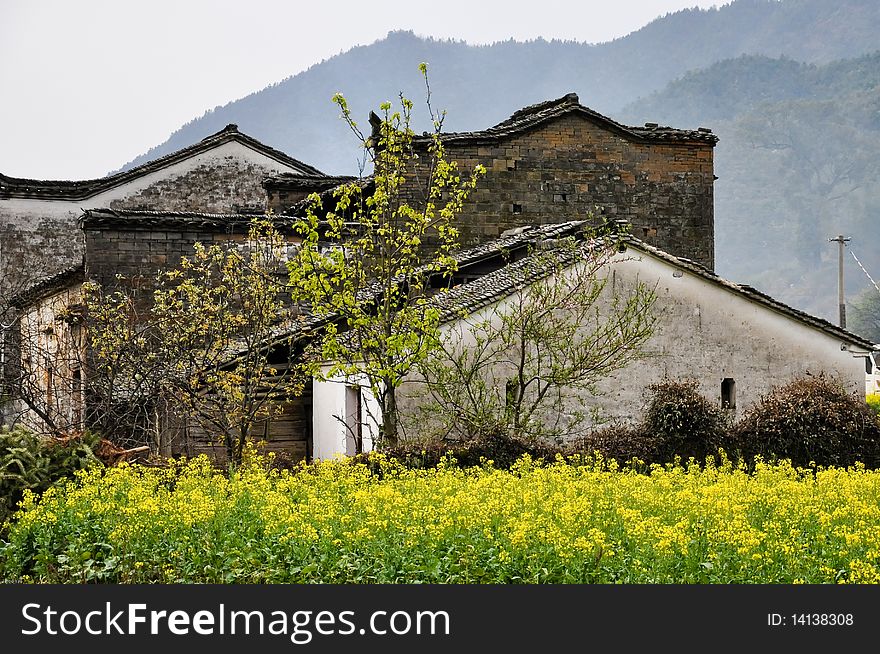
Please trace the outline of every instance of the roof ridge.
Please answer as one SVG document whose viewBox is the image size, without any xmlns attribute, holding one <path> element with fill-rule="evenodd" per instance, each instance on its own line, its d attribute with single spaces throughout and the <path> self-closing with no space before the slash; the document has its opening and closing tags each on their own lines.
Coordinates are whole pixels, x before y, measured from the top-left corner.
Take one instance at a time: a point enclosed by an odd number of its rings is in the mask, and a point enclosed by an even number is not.
<svg viewBox="0 0 880 654">
<path fill-rule="evenodd" d="M 638 127 L 626 125 L 581 104 L 578 95 L 572 92 L 558 98 L 527 106 L 514 112 L 509 118 L 489 128 L 467 132 L 455 132 L 440 134 L 444 141 L 485 142 L 494 142 L 503 137 L 518 134 L 537 127 L 547 121 L 571 112 L 577 112 L 619 133 L 627 138 L 643 142 L 648 141 L 698 142 L 714 146 L 718 139 L 709 129 L 703 127 L 693 130 L 664 127 L 660 127 L 655 123 L 649 123 L 650 127 Z M 416 137 L 416 141 L 424 141 L 427 137 Z"/>
<path fill-rule="evenodd" d="M 84 260 L 81 259 L 78 263 L 37 279 L 33 281 L 30 285 L 10 298 L 10 305 L 20 308 L 50 294 L 56 287 L 60 289 L 64 287 L 69 279 L 74 279 L 76 276 L 84 273 Z"/>
<path fill-rule="evenodd" d="M 513 112 L 506 122 L 543 111 L 550 108 L 554 108 L 561 105 L 568 104 L 579 104 L 579 99 L 577 93 L 571 92 L 559 98 L 548 100 L 530 105 Z"/>
<path fill-rule="evenodd" d="M 12 177 L 0 173 L 0 198 L 21 197 L 32 197 L 52 199 L 83 200 L 142 176 L 165 168 L 228 141 L 237 141 L 265 155 L 293 168 L 298 168 L 316 176 L 326 176 L 323 172 L 257 140 L 250 136 L 239 131 L 237 125 L 230 124 L 220 130 L 194 143 L 146 162 L 128 170 L 122 171 L 99 178 L 83 180 L 44 180 Z"/>
</svg>

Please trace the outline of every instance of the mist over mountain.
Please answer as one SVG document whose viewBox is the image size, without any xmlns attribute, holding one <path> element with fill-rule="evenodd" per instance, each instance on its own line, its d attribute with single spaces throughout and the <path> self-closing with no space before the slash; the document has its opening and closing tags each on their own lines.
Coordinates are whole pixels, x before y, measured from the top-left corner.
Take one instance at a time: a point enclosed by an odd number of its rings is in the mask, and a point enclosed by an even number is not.
<svg viewBox="0 0 880 654">
<path fill-rule="evenodd" d="M 243 131 L 329 173 L 356 173 L 359 143 L 340 119 L 329 98 L 340 90 L 364 126 L 370 109 L 402 92 L 415 101 L 416 129 L 425 129 L 424 86 L 416 67 L 428 61 L 434 109 L 448 109 L 445 131 L 481 129 L 501 121 L 520 107 L 575 91 L 585 105 L 625 123 L 657 122 L 683 128 L 710 127 L 721 137 L 716 150 L 716 267 L 722 275 L 754 286 L 794 306 L 836 321 L 836 250 L 827 240 L 840 232 L 854 238 L 849 245 L 875 277 L 880 276 L 880 82 L 880 3 L 875 0 L 739 0 L 715 10 L 688 9 L 661 17 L 626 37 L 598 45 L 556 41 L 504 42 L 483 46 L 417 37 L 409 32 L 394 32 L 372 45 L 356 47 L 258 92 L 208 112 L 177 130 L 167 141 L 126 165 L 125 169 L 184 147 L 234 122 Z M 847 291 L 850 296 L 867 286 L 867 280 L 851 259 L 847 261 Z"/>
<path fill-rule="evenodd" d="M 417 102 L 425 93 L 417 68 L 421 61 L 429 62 L 435 108 L 448 109 L 447 131 L 480 129 L 501 121 L 519 107 L 577 91 L 583 104 L 612 116 L 628 103 L 658 90 L 689 71 L 744 54 L 782 55 L 805 62 L 823 62 L 864 54 L 877 48 L 877 35 L 880 30 L 880 4 L 874 0 L 738 0 L 719 9 L 687 9 L 661 17 L 626 37 L 598 45 L 558 41 L 502 42 L 487 46 L 473 46 L 460 42 L 419 38 L 409 32 L 394 32 L 374 44 L 354 48 L 258 92 L 212 110 L 175 131 L 167 141 L 125 165 L 123 170 L 186 146 L 235 122 L 243 131 L 321 169 L 334 173 L 355 173 L 358 144 L 339 119 L 330 99 L 338 90 L 344 93 L 356 115 L 365 118 L 370 109 L 402 92 Z"/>
</svg>

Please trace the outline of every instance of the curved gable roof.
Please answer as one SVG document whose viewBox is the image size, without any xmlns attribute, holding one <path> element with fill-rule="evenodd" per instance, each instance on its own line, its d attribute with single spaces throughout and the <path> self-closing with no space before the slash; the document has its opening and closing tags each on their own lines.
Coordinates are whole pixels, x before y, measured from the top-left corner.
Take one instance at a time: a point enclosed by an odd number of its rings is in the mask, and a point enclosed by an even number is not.
<svg viewBox="0 0 880 654">
<path fill-rule="evenodd" d="M 566 115 L 578 115 L 629 140 L 638 142 L 697 143 L 714 146 L 719 139 L 707 128 L 700 128 L 696 130 L 686 130 L 660 126 L 654 123 L 648 123 L 643 127 L 626 126 L 579 103 L 578 94 L 570 93 L 562 97 L 528 106 L 513 113 L 509 118 L 494 126 L 484 130 L 441 134 L 444 142 L 459 144 L 469 144 L 492 143 L 505 138 L 527 132 Z"/>
<path fill-rule="evenodd" d="M 321 171 L 263 143 L 239 131 L 236 125 L 230 124 L 220 131 L 205 138 L 199 142 L 126 171 L 93 180 L 71 181 L 39 180 L 9 177 L 0 173 L 0 198 L 26 198 L 72 200 L 82 200 L 170 166 L 230 142 L 237 142 L 286 166 L 299 170 L 302 175 L 320 177 L 326 176 Z"/>
</svg>

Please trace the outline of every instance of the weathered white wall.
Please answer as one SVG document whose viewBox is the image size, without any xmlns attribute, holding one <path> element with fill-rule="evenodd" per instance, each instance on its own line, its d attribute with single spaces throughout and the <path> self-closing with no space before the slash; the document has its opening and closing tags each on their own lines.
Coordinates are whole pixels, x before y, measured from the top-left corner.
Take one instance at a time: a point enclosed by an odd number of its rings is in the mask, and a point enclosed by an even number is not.
<svg viewBox="0 0 880 654">
<path fill-rule="evenodd" d="M 828 333 L 758 303 L 650 254 L 631 248 L 613 261 L 604 298 L 606 305 L 612 291 L 625 291 L 639 281 L 656 288 L 657 298 L 654 310 L 658 319 L 655 333 L 644 348 L 645 358 L 618 371 L 599 383 L 599 396 L 579 396 L 565 408 L 569 411 L 598 408 L 601 420 L 638 421 L 648 396 L 648 386 L 665 378 L 676 380 L 695 379 L 702 394 L 720 405 L 722 379 L 731 378 L 736 382 L 736 418 L 774 387 L 806 374 L 826 373 L 836 377 L 851 391 L 861 393 L 865 383 L 865 360 L 841 349 L 846 344 Z M 408 435 L 416 436 L 429 425 L 430 417 L 416 411 L 417 397 L 423 386 L 414 374 L 402 389 L 408 400 L 404 402 Z M 493 312 L 510 310 L 512 300 L 507 298 L 468 317 L 469 324 L 492 319 Z M 465 321 L 459 319 L 440 328 L 444 335 L 472 343 Z"/>
<path fill-rule="evenodd" d="M 6 285 L 26 284 L 31 278 L 46 275 L 77 263 L 83 252 L 82 234 L 77 230 L 77 221 L 83 210 L 101 208 L 196 211 L 234 213 L 239 205 L 265 209 L 266 197 L 260 183 L 265 175 L 298 171 L 236 141 L 229 141 L 209 150 L 97 194 L 86 199 L 73 201 L 23 198 L 0 199 L 0 273 L 8 279 L 0 281 L 0 293 L 6 292 Z"/>
<path fill-rule="evenodd" d="M 630 249 L 628 258 L 615 264 L 618 280 L 632 284 L 637 278 L 651 285 L 656 281 L 658 328 L 647 347 L 649 358 L 615 374 L 602 385 L 605 395 L 597 400 L 608 417 L 626 418 L 637 413 L 644 399 L 646 385 L 667 378 L 692 378 L 697 380 L 701 393 L 720 403 L 721 380 L 728 378 L 736 380 L 737 418 L 772 388 L 804 375 L 824 373 L 837 377 L 851 392 L 860 392 L 864 384 L 865 362 L 846 349 L 848 344 L 828 333 L 746 298 L 687 271 L 680 277 L 673 276 L 674 266 L 653 256 Z"/>
<path fill-rule="evenodd" d="M 366 380 L 362 377 L 345 377 L 341 375 L 329 381 L 313 380 L 312 410 L 313 430 L 313 456 L 315 460 L 333 459 L 353 452 L 352 433 L 346 421 L 351 425 L 351 411 L 346 402 L 346 391 L 348 387 L 359 386 L 362 398 L 361 423 L 362 447 L 364 452 L 371 451 L 378 435 L 377 419 L 380 414 L 378 404 Z"/>
<path fill-rule="evenodd" d="M 64 431 L 82 430 L 85 348 L 83 331 L 63 318 L 69 307 L 81 302 L 81 284 L 76 284 L 35 302 L 22 316 L 19 323 L 21 334 L 21 367 L 23 392 L 52 420 L 57 428 Z M 17 409 L 21 412 L 20 421 L 38 433 L 47 430 L 47 423 L 22 403 Z M 73 374 L 79 370 L 76 380 Z"/>
</svg>

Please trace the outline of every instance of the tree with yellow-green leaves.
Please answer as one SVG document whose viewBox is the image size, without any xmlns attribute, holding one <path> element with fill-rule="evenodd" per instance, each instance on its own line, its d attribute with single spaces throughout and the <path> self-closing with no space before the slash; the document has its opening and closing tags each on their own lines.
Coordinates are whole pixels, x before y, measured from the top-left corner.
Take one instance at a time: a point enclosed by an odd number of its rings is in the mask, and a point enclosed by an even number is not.
<svg viewBox="0 0 880 654">
<path fill-rule="evenodd" d="M 457 266 L 450 253 L 459 243 L 455 220 L 484 170 L 482 166 L 463 173 L 446 156 L 441 136 L 444 113 L 436 114 L 431 107 L 426 64 L 421 65 L 433 127 L 426 147 L 418 147 L 411 125 L 413 102 L 401 95 L 397 110 L 388 102 L 381 104 L 379 116 L 372 114 L 373 131 L 367 137 L 355 122 L 345 98 L 339 93 L 333 99 L 349 127 L 364 146 L 365 160 L 372 164 L 373 176 L 341 187 L 333 193 L 333 207 L 323 207 L 320 196 L 313 195 L 305 218 L 296 226 L 304 240 L 298 254 L 288 265 L 293 299 L 308 306 L 314 315 L 328 320 L 314 347 L 328 365 L 315 373 L 322 379 L 354 378 L 366 380 L 382 412 L 377 417 L 381 445 L 396 445 L 399 435 L 397 390 L 404 378 L 438 343 L 439 311 L 428 302 L 431 279 L 451 274 Z M 326 247 L 326 241 L 338 243 L 336 247 Z"/>
<path fill-rule="evenodd" d="M 276 336 L 285 317 L 285 286 L 284 249 L 286 244 L 271 218 L 254 218 L 245 242 L 205 245 L 200 244 L 174 268 L 158 274 L 151 294 L 141 299 L 130 287 L 107 293 L 92 283 L 85 286 L 90 356 L 89 391 L 91 423 L 111 435 L 126 424 L 153 433 L 157 449 L 164 453 L 170 449 L 161 414 L 174 414 L 223 443 L 229 462 L 240 463 L 246 441 L 257 424 L 276 415 L 289 398 L 300 393 L 304 382 L 300 366 L 290 360 L 291 347 Z"/>
</svg>

